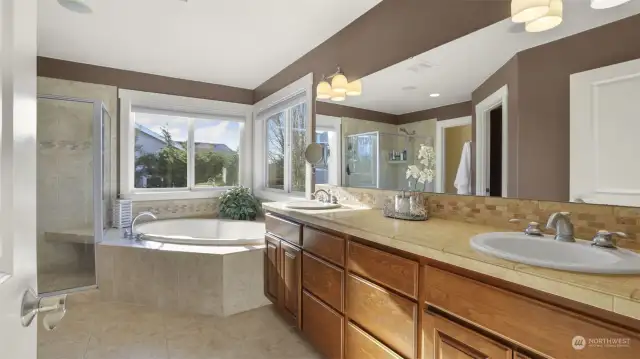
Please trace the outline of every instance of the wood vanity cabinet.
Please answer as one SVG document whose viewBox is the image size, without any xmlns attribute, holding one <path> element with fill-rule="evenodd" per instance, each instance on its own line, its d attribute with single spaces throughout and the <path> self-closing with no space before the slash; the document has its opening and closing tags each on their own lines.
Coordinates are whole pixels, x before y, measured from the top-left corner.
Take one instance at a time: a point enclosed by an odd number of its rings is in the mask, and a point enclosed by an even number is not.
<svg viewBox="0 0 640 359">
<path fill-rule="evenodd" d="M 462 358 L 485 359 L 513 359 L 513 350 L 473 330 L 467 328 L 445 318 L 426 311 L 423 315 L 423 359 L 455 359 Z"/>
<path fill-rule="evenodd" d="M 280 240 L 268 234 L 265 237 L 265 246 L 266 244 L 264 259 L 264 293 L 267 298 L 275 304 L 279 303 L 278 302 L 280 282 L 280 262 L 279 258 L 280 246 Z"/>
<path fill-rule="evenodd" d="M 265 295 L 278 306 L 285 317 L 293 321 L 312 345 L 328 359 L 550 359 L 640 359 L 640 325 L 635 321 L 525 287 L 439 262 L 331 231 L 298 224 L 291 220 L 268 215 L 266 219 L 264 289 Z M 578 351 L 571 346 L 574 335 L 589 338 L 629 338 L 630 345 L 616 349 L 591 347 Z"/>
<path fill-rule="evenodd" d="M 301 257 L 301 250 L 285 241 L 281 241 L 281 251 L 280 249 L 282 263 L 281 266 L 280 295 L 282 308 L 290 321 L 297 324 L 299 316 L 299 301 L 301 286 L 300 287 Z"/>
<path fill-rule="evenodd" d="M 264 295 L 279 308 L 288 321 L 300 328 L 301 274 L 302 252 L 299 246 L 301 239 L 301 226 L 297 224 L 268 214 L 265 219 L 266 230 L 265 239 L 264 274 Z"/>
</svg>

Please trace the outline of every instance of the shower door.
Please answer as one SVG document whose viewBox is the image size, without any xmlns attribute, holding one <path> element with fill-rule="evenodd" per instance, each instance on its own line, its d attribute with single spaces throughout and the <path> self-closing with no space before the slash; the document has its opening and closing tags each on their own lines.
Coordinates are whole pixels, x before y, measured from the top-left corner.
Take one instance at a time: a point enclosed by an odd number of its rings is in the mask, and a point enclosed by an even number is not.
<svg viewBox="0 0 640 359">
<path fill-rule="evenodd" d="M 345 141 L 345 171 L 344 176 L 347 187 L 354 187 L 377 188 L 379 184 L 379 150 L 379 136 L 378 132 L 372 132 L 346 136 Z"/>
<path fill-rule="evenodd" d="M 104 139 L 104 126 L 109 126 L 110 117 L 101 101 L 50 95 L 38 95 L 37 136 L 37 241 L 38 263 L 38 292 L 43 293 L 55 293 L 96 287 L 95 244 L 101 239 L 105 226 L 109 221 L 110 181 L 103 182 L 103 173 L 110 174 L 110 161 L 104 161 L 108 156 L 110 141 Z"/>
</svg>

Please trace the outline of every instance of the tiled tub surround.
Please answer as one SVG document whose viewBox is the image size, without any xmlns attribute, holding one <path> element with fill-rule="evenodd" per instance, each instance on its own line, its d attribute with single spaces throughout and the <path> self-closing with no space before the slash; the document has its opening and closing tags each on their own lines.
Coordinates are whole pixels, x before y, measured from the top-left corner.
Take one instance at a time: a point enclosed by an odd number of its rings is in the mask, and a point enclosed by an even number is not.
<svg viewBox="0 0 640 359">
<path fill-rule="evenodd" d="M 469 239 L 476 234 L 509 230 L 504 225 L 499 227 L 485 224 L 468 223 L 434 217 L 424 222 L 405 221 L 383 218 L 380 209 L 366 209 L 361 204 L 357 207 L 346 206 L 337 210 L 314 211 L 292 210 L 285 207 L 283 203 L 274 202 L 262 204 L 266 210 L 323 228 L 327 228 L 386 246 L 411 253 L 521 285 L 636 319 L 640 319 L 640 276 L 612 276 L 575 273 L 530 266 L 485 255 L 475 251 L 469 246 Z M 366 194 L 364 197 L 377 201 L 376 197 Z"/>
<path fill-rule="evenodd" d="M 136 242 L 118 238 L 118 230 L 110 230 L 106 239 L 97 246 L 97 264 L 99 292 L 102 300 L 135 304 L 157 309 L 179 311 L 208 315 L 227 316 L 263 306 L 269 303 L 263 293 L 263 245 L 253 246 L 198 246 L 165 244 L 144 241 Z"/>
</svg>

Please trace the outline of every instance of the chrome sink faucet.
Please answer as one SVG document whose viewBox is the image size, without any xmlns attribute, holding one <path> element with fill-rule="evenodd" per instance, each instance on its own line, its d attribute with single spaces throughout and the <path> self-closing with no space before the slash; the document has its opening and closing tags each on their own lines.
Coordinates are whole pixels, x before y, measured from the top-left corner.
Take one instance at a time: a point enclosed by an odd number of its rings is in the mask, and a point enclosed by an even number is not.
<svg viewBox="0 0 640 359">
<path fill-rule="evenodd" d="M 546 227 L 548 229 L 555 229 L 556 233 L 555 240 L 563 242 L 575 242 L 574 233 L 574 228 L 570 218 L 570 212 L 556 212 L 551 215 L 548 220 Z"/>
<path fill-rule="evenodd" d="M 125 233 L 126 238 L 134 240 L 139 240 L 140 238 L 140 234 L 138 234 L 134 233 L 135 225 L 136 221 L 141 217 L 145 216 L 149 216 L 153 218 L 155 220 L 157 220 L 157 217 L 151 212 L 141 212 L 132 220 L 131 225 L 127 230 Z"/>
<path fill-rule="evenodd" d="M 330 203 L 337 204 L 337 197 L 332 195 L 327 191 L 323 189 L 318 189 L 313 193 L 312 198 L 312 199 L 316 199 L 321 202 L 324 203 Z M 319 193 L 324 193 L 326 199 L 318 198 L 317 194 Z"/>
</svg>

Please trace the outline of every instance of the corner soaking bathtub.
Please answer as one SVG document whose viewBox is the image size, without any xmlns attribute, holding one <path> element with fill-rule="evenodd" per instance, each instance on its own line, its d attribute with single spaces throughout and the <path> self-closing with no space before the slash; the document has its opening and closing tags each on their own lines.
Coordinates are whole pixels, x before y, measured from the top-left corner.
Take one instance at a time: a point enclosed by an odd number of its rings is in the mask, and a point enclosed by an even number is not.
<svg viewBox="0 0 640 359">
<path fill-rule="evenodd" d="M 263 244 L 264 240 L 265 226 L 264 222 L 228 220 L 224 219 L 173 219 L 169 220 L 163 220 L 153 221 L 142 224 L 136 226 L 135 231 L 142 234 L 142 239 L 158 242 L 177 244 L 212 246 L 234 246 Z"/>
</svg>

